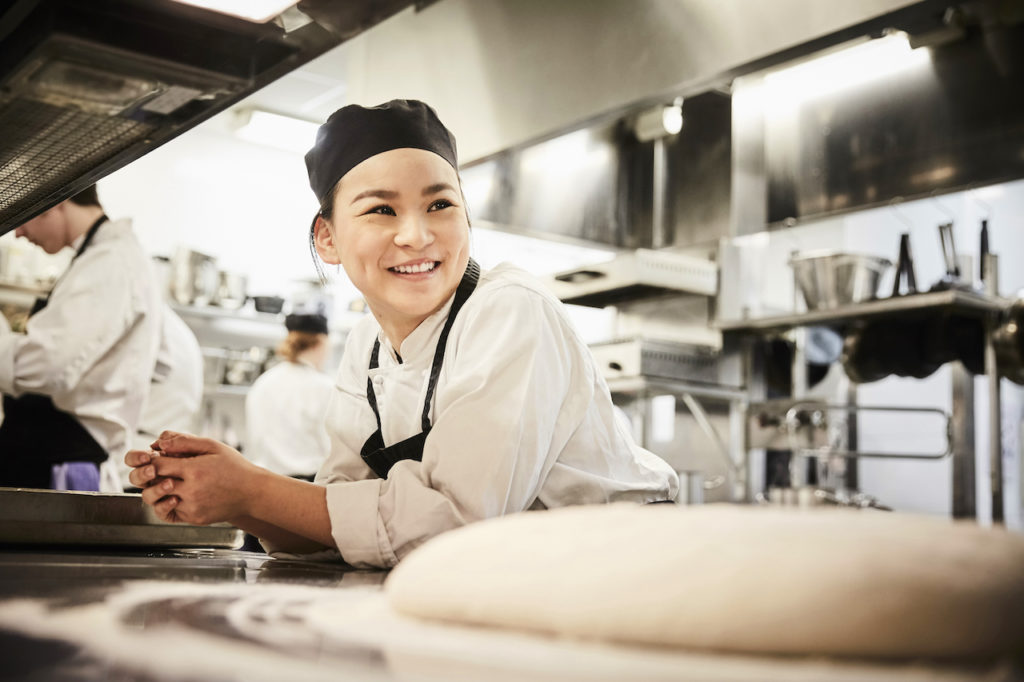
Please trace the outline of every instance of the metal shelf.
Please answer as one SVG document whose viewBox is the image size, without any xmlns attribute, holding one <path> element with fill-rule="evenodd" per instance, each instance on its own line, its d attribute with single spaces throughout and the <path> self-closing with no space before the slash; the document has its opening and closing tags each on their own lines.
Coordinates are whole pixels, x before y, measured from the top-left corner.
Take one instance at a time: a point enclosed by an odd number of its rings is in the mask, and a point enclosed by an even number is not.
<svg viewBox="0 0 1024 682">
<path fill-rule="evenodd" d="M 216 384 L 218 385 L 205 385 L 203 392 L 204 396 L 224 396 L 243 397 L 247 395 L 251 387 L 250 385 Z"/>
<path fill-rule="evenodd" d="M 247 322 L 264 323 L 273 324 L 279 326 L 283 325 L 284 314 L 264 313 L 245 308 L 231 309 L 211 306 L 207 307 L 192 306 L 175 303 L 170 303 L 171 308 L 183 317 L 191 317 L 211 319 L 241 320 Z"/>
<path fill-rule="evenodd" d="M 942 291 L 912 294 L 855 304 L 827 310 L 817 310 L 769 317 L 740 320 L 719 320 L 711 322 L 713 326 L 723 331 L 758 332 L 783 330 L 799 326 L 841 324 L 876 316 L 882 316 L 927 309 L 947 307 L 967 312 L 975 312 L 981 315 L 1002 310 L 1008 303 L 1005 299 L 969 291 L 953 289 Z"/>
</svg>

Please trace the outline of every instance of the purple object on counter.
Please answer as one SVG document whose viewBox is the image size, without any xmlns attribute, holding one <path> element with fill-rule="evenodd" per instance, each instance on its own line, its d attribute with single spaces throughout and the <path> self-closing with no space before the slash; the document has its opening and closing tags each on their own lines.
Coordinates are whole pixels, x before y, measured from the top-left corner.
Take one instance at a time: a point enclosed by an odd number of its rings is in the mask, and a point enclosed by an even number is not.
<svg viewBox="0 0 1024 682">
<path fill-rule="evenodd" d="M 51 469 L 51 488 L 55 490 L 76 491 L 99 491 L 99 469 L 95 463 L 86 461 L 77 461 L 75 462 L 67 462 L 53 465 Z"/>
</svg>

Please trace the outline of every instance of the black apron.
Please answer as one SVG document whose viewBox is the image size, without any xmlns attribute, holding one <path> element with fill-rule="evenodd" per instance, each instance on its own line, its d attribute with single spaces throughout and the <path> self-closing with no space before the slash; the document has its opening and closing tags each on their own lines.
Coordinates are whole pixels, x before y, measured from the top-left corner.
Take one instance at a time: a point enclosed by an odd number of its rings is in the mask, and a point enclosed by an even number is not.
<svg viewBox="0 0 1024 682">
<path fill-rule="evenodd" d="M 0 486 L 42 488 L 50 488 L 52 465 L 68 462 L 91 462 L 98 465 L 108 459 L 108 454 L 74 416 L 55 407 L 50 396 L 28 393 L 16 398 L 3 395 L 4 418 L 0 428 Z M 109 219 L 104 214 L 92 224 L 67 269 L 73 267 L 75 260 L 86 250 L 102 223 Z M 30 317 L 45 308 L 52 294 L 53 288 L 46 296 L 36 300 L 30 313 Z"/>
<path fill-rule="evenodd" d="M 443 362 L 447 338 L 460 309 L 475 289 L 479 278 L 480 270 L 478 264 L 470 258 L 463 278 L 456 290 L 448 317 L 443 327 L 435 349 L 424 405 L 421 417 L 422 429 L 421 433 L 386 447 L 383 440 L 380 416 L 371 379 L 367 378 L 367 398 L 376 418 L 378 429 L 367 440 L 361 450 L 361 457 L 380 478 L 386 478 L 392 466 L 399 461 L 406 460 L 422 461 L 425 440 L 431 429 L 429 414 L 433 395 Z M 370 370 L 377 369 L 380 344 L 379 339 L 374 342 L 369 365 Z"/>
</svg>

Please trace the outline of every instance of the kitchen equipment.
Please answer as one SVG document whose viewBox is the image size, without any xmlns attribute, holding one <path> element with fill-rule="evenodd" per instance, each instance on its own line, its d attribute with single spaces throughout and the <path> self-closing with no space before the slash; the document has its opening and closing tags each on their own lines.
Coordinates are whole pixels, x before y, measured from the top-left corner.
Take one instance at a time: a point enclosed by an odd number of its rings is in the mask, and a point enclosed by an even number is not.
<svg viewBox="0 0 1024 682">
<path fill-rule="evenodd" d="M 254 296 L 253 300 L 255 308 L 258 312 L 277 314 L 282 311 L 284 303 L 284 298 L 277 296 Z"/>
<path fill-rule="evenodd" d="M 701 346 L 664 340 L 643 338 L 631 338 L 591 344 L 590 348 L 599 369 L 606 380 L 612 382 L 618 379 L 642 377 L 668 379 L 724 387 L 742 387 L 742 364 L 740 354 L 726 349 L 720 351 Z"/>
<path fill-rule="evenodd" d="M 988 226 L 988 219 L 983 219 L 981 225 L 979 241 L 979 279 L 983 285 L 988 281 L 989 275 L 986 265 L 987 258 L 992 255 L 990 248 Z"/>
<path fill-rule="evenodd" d="M 0 543 L 43 545 L 92 545 L 111 546 L 239 548 L 245 536 L 241 530 L 224 523 L 202 526 L 163 522 L 157 518 L 151 507 L 143 503 L 140 494 L 106 494 L 87 492 L 0 488 Z"/>
<path fill-rule="evenodd" d="M 895 405 L 855 405 L 831 403 L 817 400 L 795 400 L 787 398 L 750 404 L 747 416 L 747 440 L 749 447 L 788 450 L 805 457 L 844 457 L 910 459 L 943 459 L 952 453 L 952 415 L 938 408 L 924 408 Z M 848 421 L 860 415 L 887 414 L 901 417 L 904 423 L 926 423 L 930 440 L 935 433 L 935 447 L 903 451 L 893 449 L 865 450 L 851 450 L 844 445 Z"/>
<path fill-rule="evenodd" d="M 880 279 L 892 264 L 888 259 L 869 255 L 829 251 L 811 251 L 802 253 L 794 252 L 789 261 L 797 283 L 809 310 L 834 309 L 848 304 L 868 301 L 875 298 Z"/>
<path fill-rule="evenodd" d="M 269 355 L 268 349 L 254 346 L 246 350 L 231 350 L 227 352 L 226 367 L 224 377 L 224 384 L 243 386 L 251 385 L 262 372 Z"/>
<path fill-rule="evenodd" d="M 1018 384 L 1024 385 L 1024 299 L 1017 299 L 1003 314 L 1001 324 L 993 331 L 993 343 L 995 347 L 997 364 L 1001 375 Z"/>
<path fill-rule="evenodd" d="M 218 282 L 218 272 L 215 258 L 194 250 L 179 248 L 171 259 L 171 297 L 180 304 L 201 306 L 209 304 L 217 294 Z"/>
<path fill-rule="evenodd" d="M 913 264 L 913 260 L 910 249 L 909 233 L 901 233 L 899 252 L 896 271 L 893 283 L 892 296 L 894 297 L 900 295 L 900 287 L 902 282 L 906 281 L 906 294 L 917 294 L 916 278 Z"/>
<path fill-rule="evenodd" d="M 217 272 L 218 280 L 216 291 L 211 303 L 226 309 L 237 309 L 243 306 L 247 298 L 246 290 L 247 278 L 240 274 L 221 270 Z"/>
<path fill-rule="evenodd" d="M 639 248 L 632 252 L 620 254 L 612 260 L 558 273 L 546 281 L 547 286 L 563 302 L 595 307 L 602 307 L 620 302 L 667 292 L 682 292 L 711 296 L 718 293 L 718 266 L 711 260 L 681 253 Z"/>
<path fill-rule="evenodd" d="M 204 347 L 201 350 L 203 358 L 203 376 L 204 384 L 208 386 L 216 386 L 222 384 L 224 380 L 229 352 L 225 349 Z"/>
<path fill-rule="evenodd" d="M 931 287 L 931 291 L 940 291 L 954 288 L 968 290 L 974 290 L 971 282 L 963 280 L 953 234 L 953 222 L 947 222 L 938 226 L 941 247 L 943 258 L 946 268 L 946 273 Z M 987 228 L 983 238 L 982 248 L 987 249 Z M 969 281 L 972 270 L 968 270 L 967 275 Z M 984 268 L 984 263 L 980 266 Z"/>
</svg>

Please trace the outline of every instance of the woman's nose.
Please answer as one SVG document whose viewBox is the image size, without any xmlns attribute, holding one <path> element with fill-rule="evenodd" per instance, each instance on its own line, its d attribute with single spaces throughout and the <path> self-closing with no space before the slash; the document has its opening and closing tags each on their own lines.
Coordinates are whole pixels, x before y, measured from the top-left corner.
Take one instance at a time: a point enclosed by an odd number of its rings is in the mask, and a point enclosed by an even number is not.
<svg viewBox="0 0 1024 682">
<path fill-rule="evenodd" d="M 434 236 L 425 217 L 413 216 L 415 217 L 406 217 L 401 220 L 395 238 L 396 245 L 406 247 L 418 249 L 426 246 L 433 242 Z"/>
</svg>

